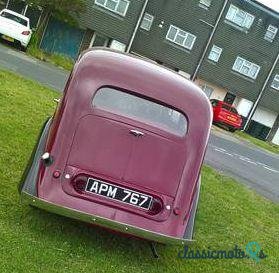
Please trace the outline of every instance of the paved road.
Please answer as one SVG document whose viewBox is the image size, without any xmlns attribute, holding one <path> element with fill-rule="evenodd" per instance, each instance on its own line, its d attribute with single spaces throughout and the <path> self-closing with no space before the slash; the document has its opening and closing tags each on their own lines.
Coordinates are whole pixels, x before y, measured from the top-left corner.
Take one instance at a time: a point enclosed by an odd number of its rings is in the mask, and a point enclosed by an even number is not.
<svg viewBox="0 0 279 273">
<path fill-rule="evenodd" d="M 221 132 L 214 130 L 210 137 L 209 144 L 205 159 L 205 163 L 243 182 L 264 196 L 276 202 L 279 202 L 279 155 L 276 155 L 257 148 L 254 146 L 233 137 L 229 134 L 225 132 Z"/>
<path fill-rule="evenodd" d="M 59 69 L 51 64 L 47 64 L 36 59 L 32 58 L 21 52 L 8 47 L 4 46 L 0 43 L 0 66 L 17 73 L 23 75 L 24 77 L 32 79 L 41 83 L 53 89 L 61 91 L 63 90 L 66 80 L 68 77 L 68 73 L 61 69 Z"/>
<path fill-rule="evenodd" d="M 229 134 L 214 129 L 210 139 L 207 153 L 205 159 L 205 163 L 227 174 L 236 178 L 266 197 L 276 202 L 279 202 L 279 156 L 264 151 L 242 141 L 236 139 Z M 13 71 L 26 77 L 37 81 L 58 91 L 62 91 L 68 76 L 68 72 L 51 65 L 39 61 L 35 59 L 31 58 L 20 52 L 4 46 L 0 44 L 0 67 Z"/>
</svg>

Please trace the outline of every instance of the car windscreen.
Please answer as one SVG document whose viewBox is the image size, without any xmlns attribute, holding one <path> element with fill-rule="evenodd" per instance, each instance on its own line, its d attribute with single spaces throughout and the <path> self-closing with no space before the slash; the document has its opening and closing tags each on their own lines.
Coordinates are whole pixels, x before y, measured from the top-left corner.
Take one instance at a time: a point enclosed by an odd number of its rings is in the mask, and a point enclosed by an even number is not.
<svg viewBox="0 0 279 273">
<path fill-rule="evenodd" d="M 93 107 L 94 107 L 110 112 L 142 122 L 166 131 L 179 136 L 183 136 L 186 134 L 188 125 L 186 117 L 178 111 L 169 107 L 144 98 L 139 97 L 110 87 L 104 87 L 99 89 L 93 99 Z"/>
<path fill-rule="evenodd" d="M 2 12 L 1 16 L 8 19 L 12 20 L 22 25 L 27 26 L 28 26 L 28 22 L 24 19 L 13 14 L 6 12 Z"/>
<path fill-rule="evenodd" d="M 231 112 L 235 114 L 238 114 L 237 110 L 233 107 L 231 107 Z"/>
<path fill-rule="evenodd" d="M 229 110 L 227 111 L 231 112 L 235 114 L 238 114 L 237 110 L 233 107 L 231 107 L 227 105 L 223 104 L 222 107 L 224 109 Z"/>
</svg>

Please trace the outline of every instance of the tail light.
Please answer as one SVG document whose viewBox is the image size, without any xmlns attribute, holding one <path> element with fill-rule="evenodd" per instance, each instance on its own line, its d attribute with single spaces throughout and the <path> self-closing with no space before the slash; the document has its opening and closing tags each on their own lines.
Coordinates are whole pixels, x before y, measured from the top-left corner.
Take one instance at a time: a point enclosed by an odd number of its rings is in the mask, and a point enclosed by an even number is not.
<svg viewBox="0 0 279 273">
<path fill-rule="evenodd" d="M 163 210 L 163 204 L 161 200 L 156 198 L 154 198 L 150 207 L 149 212 L 149 213 L 153 215 L 157 214 Z"/>
<path fill-rule="evenodd" d="M 87 178 L 84 176 L 80 176 L 76 178 L 73 182 L 73 186 L 75 190 L 79 193 L 83 193 L 85 190 L 85 189 L 87 182 Z"/>
<path fill-rule="evenodd" d="M 20 34 L 25 35 L 26 35 L 26 36 L 30 34 L 32 32 L 28 31 L 24 31 Z"/>
</svg>

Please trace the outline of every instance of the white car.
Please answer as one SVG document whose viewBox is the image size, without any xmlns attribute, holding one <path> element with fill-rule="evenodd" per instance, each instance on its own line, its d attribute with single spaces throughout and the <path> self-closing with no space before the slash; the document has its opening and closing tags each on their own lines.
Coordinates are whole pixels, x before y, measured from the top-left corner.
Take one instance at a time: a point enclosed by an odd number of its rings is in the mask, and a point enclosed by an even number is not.
<svg viewBox="0 0 279 273">
<path fill-rule="evenodd" d="M 0 13 L 0 36 L 1 38 L 14 43 L 20 45 L 20 46 L 22 50 L 26 50 L 32 35 L 32 30 L 30 29 L 30 25 L 29 18 L 26 17 L 20 14 L 13 11 L 7 9 L 3 9 Z"/>
</svg>

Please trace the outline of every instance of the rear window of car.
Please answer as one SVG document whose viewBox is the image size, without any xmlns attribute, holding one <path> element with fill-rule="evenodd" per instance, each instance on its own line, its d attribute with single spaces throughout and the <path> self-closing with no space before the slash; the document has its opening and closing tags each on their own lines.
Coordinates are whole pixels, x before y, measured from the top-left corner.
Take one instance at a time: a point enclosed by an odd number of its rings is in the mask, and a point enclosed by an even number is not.
<svg viewBox="0 0 279 273">
<path fill-rule="evenodd" d="M 231 107 L 231 112 L 235 114 L 238 114 L 237 110 L 233 107 Z"/>
<path fill-rule="evenodd" d="M 222 107 L 224 109 L 229 110 L 227 111 L 231 112 L 235 114 L 238 114 L 237 110 L 233 107 L 231 107 L 227 105 L 223 104 Z"/>
<path fill-rule="evenodd" d="M 3 17 L 14 21 L 22 25 L 27 26 L 28 26 L 28 22 L 24 19 L 22 18 L 7 12 L 2 12 L 1 15 Z"/>
<path fill-rule="evenodd" d="M 132 119 L 137 120 L 179 136 L 183 136 L 186 134 L 188 125 L 186 117 L 183 114 L 176 110 L 171 108 L 149 100 L 144 98 L 139 97 L 110 87 L 104 87 L 99 89 L 94 97 L 93 102 L 93 107 L 99 108 L 119 115 L 127 117 Z"/>
<path fill-rule="evenodd" d="M 230 111 L 231 111 L 231 107 L 227 105 L 223 104 L 222 107 L 222 108 L 227 110 Z"/>
</svg>

